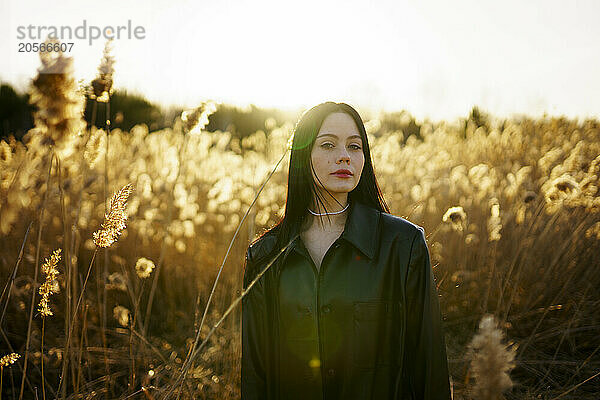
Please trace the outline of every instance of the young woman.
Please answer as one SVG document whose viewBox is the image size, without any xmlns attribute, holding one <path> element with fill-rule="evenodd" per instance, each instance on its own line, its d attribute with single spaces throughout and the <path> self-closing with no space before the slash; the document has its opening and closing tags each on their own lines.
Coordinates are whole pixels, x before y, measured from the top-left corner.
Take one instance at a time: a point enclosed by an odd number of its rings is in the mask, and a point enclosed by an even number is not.
<svg viewBox="0 0 600 400">
<path fill-rule="evenodd" d="M 241 386 L 242 400 L 267 399 L 285 400 L 450 399 L 448 366 L 438 298 L 423 228 L 404 219 L 390 214 L 376 181 L 364 124 L 355 109 L 344 103 L 325 102 L 303 113 L 295 128 L 289 171 L 285 214 L 279 223 L 251 244 L 247 250 L 243 284 L 245 289 L 272 260 L 275 260 L 242 300 L 242 351 Z"/>
</svg>

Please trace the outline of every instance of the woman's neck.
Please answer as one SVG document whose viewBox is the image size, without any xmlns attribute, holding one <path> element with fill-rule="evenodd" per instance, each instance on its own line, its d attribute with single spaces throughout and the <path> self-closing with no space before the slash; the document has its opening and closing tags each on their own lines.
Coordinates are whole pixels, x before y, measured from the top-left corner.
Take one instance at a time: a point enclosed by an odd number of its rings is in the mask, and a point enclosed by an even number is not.
<svg viewBox="0 0 600 400">
<path fill-rule="evenodd" d="M 317 209 L 314 205 L 310 207 L 310 210 L 316 213 L 326 215 L 314 215 L 309 212 L 307 212 L 305 223 L 306 229 L 315 229 L 332 232 L 343 231 L 349 210 L 349 203 L 342 203 L 342 207 L 335 202 L 335 206 L 331 205 L 327 205 L 327 212 L 321 207 Z M 330 214 L 336 212 L 338 214 Z"/>
<path fill-rule="evenodd" d="M 337 193 L 334 192 L 333 194 L 329 193 L 320 196 L 318 203 L 314 197 L 310 202 L 309 208 L 312 212 L 320 214 L 327 213 L 332 213 L 341 212 L 342 214 L 347 211 L 340 212 L 343 211 L 349 203 L 348 200 L 348 193 L 343 192 Z M 341 214 L 333 214 L 328 216 L 333 217 Z"/>
</svg>

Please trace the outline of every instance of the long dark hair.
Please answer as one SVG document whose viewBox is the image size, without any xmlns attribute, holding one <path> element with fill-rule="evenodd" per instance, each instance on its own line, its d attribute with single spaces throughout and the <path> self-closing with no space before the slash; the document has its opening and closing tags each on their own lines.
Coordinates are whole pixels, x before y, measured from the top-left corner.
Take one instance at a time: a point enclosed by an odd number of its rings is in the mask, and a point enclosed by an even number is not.
<svg viewBox="0 0 600 400">
<path fill-rule="evenodd" d="M 275 246 L 264 258 L 270 257 L 289 243 L 294 232 L 298 233 L 313 198 L 316 204 L 327 210 L 310 172 L 314 170 L 311 159 L 311 153 L 317 135 L 325 118 L 330 114 L 336 112 L 343 112 L 352 117 L 356 124 L 363 143 L 364 164 L 359 183 L 355 189 L 348 193 L 348 203 L 359 202 L 372 207 L 380 211 L 389 213 L 389 209 L 384 199 L 376 180 L 371 159 L 369 146 L 363 121 L 357 111 L 351 106 L 345 103 L 324 102 L 304 112 L 295 126 L 289 168 L 285 214 L 277 224 L 263 233 L 257 241 L 268 235 L 275 235 L 276 239 Z"/>
</svg>

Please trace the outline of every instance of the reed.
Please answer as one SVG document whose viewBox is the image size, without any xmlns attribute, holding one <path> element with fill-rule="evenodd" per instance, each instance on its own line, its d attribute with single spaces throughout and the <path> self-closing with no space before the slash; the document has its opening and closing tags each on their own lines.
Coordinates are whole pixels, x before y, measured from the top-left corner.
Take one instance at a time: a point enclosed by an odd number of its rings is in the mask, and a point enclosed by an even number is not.
<svg viewBox="0 0 600 400">
<path fill-rule="evenodd" d="M 475 379 L 475 383 L 472 388 L 473 397 L 478 400 L 502 400 L 504 391 L 511 388 L 513 384 L 508 373 L 515 367 L 514 360 L 516 353 L 516 346 L 507 346 L 502 343 L 504 336 L 502 332 L 496 327 L 497 323 L 492 315 L 485 315 L 480 322 L 479 329 L 477 333 L 469 344 L 471 375 Z"/>
</svg>

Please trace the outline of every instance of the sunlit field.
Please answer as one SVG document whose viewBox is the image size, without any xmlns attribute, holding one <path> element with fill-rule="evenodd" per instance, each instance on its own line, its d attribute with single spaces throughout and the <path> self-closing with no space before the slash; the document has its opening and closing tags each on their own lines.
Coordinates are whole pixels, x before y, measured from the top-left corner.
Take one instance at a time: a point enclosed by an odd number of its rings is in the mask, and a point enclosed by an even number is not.
<svg viewBox="0 0 600 400">
<path fill-rule="evenodd" d="M 238 399 L 240 395 L 241 321 L 240 303 L 245 251 L 250 241 L 283 216 L 292 122 L 281 125 L 267 117 L 263 129 L 241 139 L 226 131 L 209 132 L 205 128 L 217 106 L 209 101 L 180 115 L 169 128 L 153 131 L 140 124 L 127 131 L 112 129 L 107 114 L 111 99 L 113 66 L 107 50 L 95 81 L 80 85 L 72 78 L 69 58 L 42 58 L 39 75 L 33 78 L 30 94 L 36 108 L 35 125 L 20 142 L 12 138 L 0 141 L 0 350 L 2 378 L 0 398 L 122 398 Z M 383 113 L 365 119 L 377 181 L 392 212 L 424 227 L 440 295 L 454 399 L 597 399 L 600 392 L 600 121 L 556 117 L 499 119 L 476 109 L 462 120 L 443 122 L 417 121 L 407 112 Z M 83 118 L 84 96 L 94 99 L 94 125 Z"/>
</svg>

